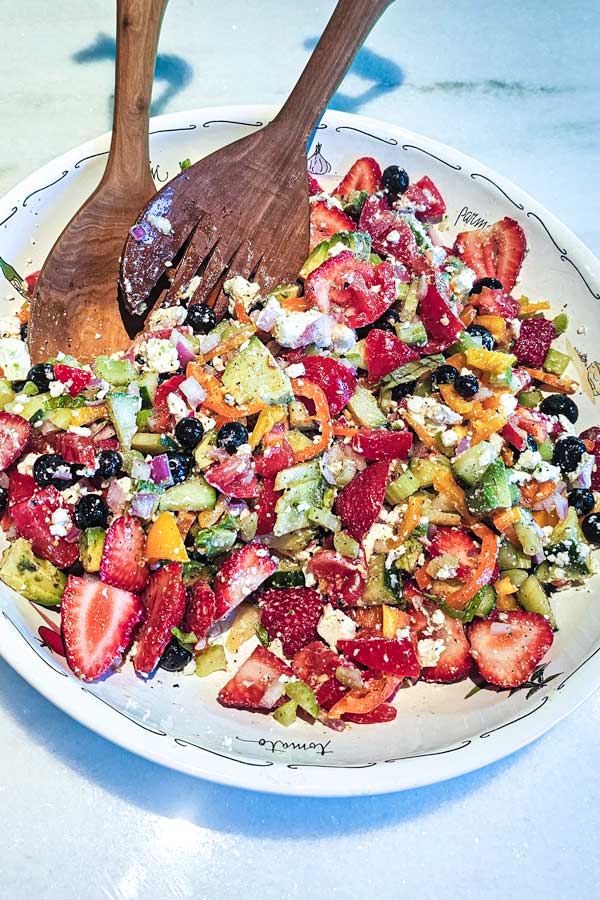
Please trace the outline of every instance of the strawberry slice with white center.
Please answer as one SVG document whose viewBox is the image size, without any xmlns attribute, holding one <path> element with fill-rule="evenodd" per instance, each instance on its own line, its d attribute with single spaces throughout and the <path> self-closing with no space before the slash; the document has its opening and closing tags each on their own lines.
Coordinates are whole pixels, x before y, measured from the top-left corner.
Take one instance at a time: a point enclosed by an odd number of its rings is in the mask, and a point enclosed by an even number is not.
<svg viewBox="0 0 600 900">
<path fill-rule="evenodd" d="M 0 471 L 5 471 L 23 452 L 28 443 L 31 433 L 31 425 L 26 419 L 18 415 L 2 411 L 0 415 Z"/>
<path fill-rule="evenodd" d="M 172 636 L 172 628 L 180 625 L 186 611 L 186 595 L 182 579 L 182 565 L 178 563 L 169 563 L 153 572 L 144 596 L 147 612 L 147 618 L 139 634 L 134 662 L 136 674 L 146 676 L 151 674 L 157 666 L 164 651 Z"/>
<path fill-rule="evenodd" d="M 478 279 L 489 277 L 497 279 L 501 282 L 504 291 L 509 293 L 516 283 L 526 251 L 526 239 L 522 228 L 515 220 L 505 217 L 488 228 L 459 233 L 454 244 L 454 252 L 462 259 L 464 263 L 476 273 Z"/>
<path fill-rule="evenodd" d="M 422 666 L 421 673 L 422 679 L 429 682 L 444 683 L 453 683 L 466 678 L 473 666 L 469 643 L 462 623 L 458 620 L 446 615 L 432 602 L 416 599 L 418 607 L 411 629 L 417 640 L 417 651 Z"/>
<path fill-rule="evenodd" d="M 246 545 L 233 553 L 221 566 L 215 578 L 214 584 L 216 600 L 215 620 L 220 619 L 252 593 L 277 569 L 277 564 L 271 557 L 267 548 L 258 543 L 254 543 Z"/>
<path fill-rule="evenodd" d="M 340 231 L 356 231 L 356 223 L 340 209 L 333 204 L 329 205 L 324 200 L 310 204 L 310 250 L 323 241 L 327 240 Z"/>
<path fill-rule="evenodd" d="M 370 157 L 364 157 L 356 160 L 333 193 L 346 198 L 354 191 L 365 191 L 369 194 L 374 194 L 379 187 L 381 176 L 381 168 L 375 159 Z"/>
<path fill-rule="evenodd" d="M 100 578 L 106 583 L 125 590 L 134 591 L 141 591 L 148 582 L 150 572 L 146 557 L 146 536 L 141 524 L 137 518 L 132 516 L 122 516 L 115 518 L 108 530 L 105 541 L 100 566 Z"/>
<path fill-rule="evenodd" d="M 285 680 L 281 676 L 288 676 L 288 680 L 292 680 L 293 672 L 288 665 L 264 647 L 258 646 L 229 682 L 225 684 L 218 694 L 218 700 L 223 706 L 255 710 L 272 710 L 285 695 Z"/>
<path fill-rule="evenodd" d="M 239 448 L 236 453 L 219 463 L 212 466 L 204 473 L 206 481 L 226 496 L 238 499 L 248 499 L 258 496 L 259 486 L 255 473 L 254 463 L 249 448 Z"/>
<path fill-rule="evenodd" d="M 75 397 L 85 389 L 90 383 L 93 377 L 90 373 L 82 369 L 61 364 L 54 364 L 53 369 L 55 379 L 64 384 L 70 396 Z"/>
<path fill-rule="evenodd" d="M 394 302 L 396 298 L 395 273 L 393 265 L 387 261 L 374 266 L 370 263 L 358 260 L 351 251 L 343 251 L 324 262 L 310 273 L 305 283 L 305 295 L 307 302 L 352 329 L 370 324 L 378 319 Z"/>
<path fill-rule="evenodd" d="M 92 681 L 104 675 L 128 648 L 134 627 L 142 620 L 145 612 L 143 603 L 138 596 L 95 580 L 69 576 L 63 595 L 61 609 L 62 631 L 67 660 L 72 670 L 81 680 Z"/>
<path fill-rule="evenodd" d="M 371 235 L 373 250 L 378 253 L 392 256 L 397 260 L 416 271 L 421 271 L 426 265 L 426 259 L 419 251 L 416 237 L 405 218 L 396 211 L 390 208 L 385 198 L 374 195 L 367 198 L 363 206 L 359 222 L 359 230 L 367 232 Z"/>
<path fill-rule="evenodd" d="M 475 564 L 480 552 L 480 546 L 467 532 L 459 528 L 442 526 L 438 528 L 430 543 L 429 550 L 430 555 L 435 558 L 449 555 L 455 558 L 458 564 L 455 577 L 464 578 Z"/>
<path fill-rule="evenodd" d="M 518 687 L 528 680 L 553 643 L 553 631 L 547 619 L 540 614 L 521 611 L 508 611 L 494 614 L 485 620 L 475 620 L 469 628 L 469 639 L 471 646 L 471 654 L 475 660 L 480 673 L 488 683 L 505 688 Z"/>
</svg>

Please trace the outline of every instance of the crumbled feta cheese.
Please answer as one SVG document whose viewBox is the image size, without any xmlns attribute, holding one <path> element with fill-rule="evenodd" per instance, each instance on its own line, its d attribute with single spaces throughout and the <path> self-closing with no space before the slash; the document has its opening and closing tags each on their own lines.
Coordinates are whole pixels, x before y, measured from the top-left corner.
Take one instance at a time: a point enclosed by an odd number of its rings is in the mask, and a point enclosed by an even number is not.
<svg viewBox="0 0 600 900">
<path fill-rule="evenodd" d="M 446 328 L 449 324 L 449 317 L 445 314 L 440 318 L 440 323 Z"/>
<path fill-rule="evenodd" d="M 29 453 L 21 459 L 17 465 L 17 470 L 20 474 L 32 476 L 33 472 L 33 466 L 39 455 L 35 453 Z"/>
<path fill-rule="evenodd" d="M 179 359 L 176 348 L 168 339 L 151 338 L 141 345 L 140 351 L 146 362 L 148 368 L 161 374 L 176 371 L 179 367 Z"/>
<path fill-rule="evenodd" d="M 434 625 L 443 625 L 445 620 L 445 616 L 441 609 L 436 609 L 431 615 L 431 620 Z"/>
<path fill-rule="evenodd" d="M 517 317 L 508 321 L 510 331 L 513 338 L 516 339 L 519 337 L 521 328 L 521 322 Z"/>
<path fill-rule="evenodd" d="M 166 217 L 157 215 L 149 212 L 146 217 L 147 222 L 154 228 L 161 233 L 165 235 L 169 235 L 173 233 L 171 222 Z"/>
<path fill-rule="evenodd" d="M 123 477 L 116 480 L 116 482 L 120 487 L 123 492 L 125 499 L 130 499 L 133 495 L 133 482 L 131 478 L 127 476 L 123 476 Z"/>
<path fill-rule="evenodd" d="M 177 305 L 169 307 L 160 307 L 154 310 L 149 316 L 145 326 L 148 331 L 170 328 L 175 328 L 183 323 L 187 315 L 187 311 L 185 307 Z"/>
<path fill-rule="evenodd" d="M 459 437 L 456 431 L 452 429 L 449 429 L 441 433 L 441 441 L 443 446 L 449 448 L 454 446 L 459 442 Z"/>
<path fill-rule="evenodd" d="M 393 529 L 387 523 L 379 522 L 375 522 L 368 531 L 363 540 L 363 549 L 367 560 L 369 560 L 374 551 L 376 544 L 386 542 L 393 538 L 394 534 Z"/>
<path fill-rule="evenodd" d="M 52 380 L 49 385 L 49 391 L 52 397 L 56 398 L 64 394 L 67 390 L 67 386 L 62 382 L 57 380 Z"/>
<path fill-rule="evenodd" d="M 394 244 L 399 242 L 400 238 L 400 232 L 395 229 L 388 233 L 386 239 L 388 243 Z"/>
<path fill-rule="evenodd" d="M 333 326 L 331 334 L 333 347 L 337 352 L 342 353 L 346 352 L 352 348 L 356 342 L 356 335 L 354 331 L 344 324 L 338 323 Z"/>
<path fill-rule="evenodd" d="M 526 471 L 522 471 L 515 467 L 507 469 L 507 477 L 509 482 L 520 485 L 531 481 L 532 477 L 531 473 Z"/>
<path fill-rule="evenodd" d="M 476 275 L 475 272 L 466 266 L 463 266 L 459 272 L 452 277 L 450 284 L 452 291 L 457 294 L 463 294 L 467 293 L 471 290 L 476 279 Z"/>
<path fill-rule="evenodd" d="M 283 310 L 274 325 L 273 335 L 282 346 L 294 349 L 313 343 L 320 347 L 330 346 L 332 338 L 333 320 L 316 309 L 298 312 L 287 312 Z"/>
<path fill-rule="evenodd" d="M 339 609 L 335 609 L 329 604 L 327 604 L 317 625 L 317 631 L 319 635 L 332 649 L 336 649 L 338 640 L 348 639 L 352 639 L 356 632 L 356 623 Z"/>
<path fill-rule="evenodd" d="M 201 277 L 195 274 L 186 286 L 181 288 L 178 292 L 178 296 L 182 299 L 190 299 L 193 297 L 201 282 Z"/>
<path fill-rule="evenodd" d="M 431 667 L 436 666 L 440 658 L 446 647 L 445 642 L 441 639 L 424 638 L 418 641 L 417 648 L 417 653 L 421 667 Z"/>
<path fill-rule="evenodd" d="M 176 393 L 172 392 L 167 395 L 167 406 L 169 411 L 176 419 L 178 421 L 188 415 L 189 410 L 184 400 Z"/>
<path fill-rule="evenodd" d="M 543 460 L 535 469 L 533 472 L 533 479 L 540 483 L 550 481 L 560 482 L 561 478 L 561 471 L 559 467 L 553 465 Z"/>
<path fill-rule="evenodd" d="M 290 378 L 297 378 L 303 376 L 305 373 L 305 367 L 303 363 L 295 363 L 286 367 L 285 372 Z"/>
<path fill-rule="evenodd" d="M 49 530 L 52 535 L 56 537 L 64 537 L 68 534 L 72 527 L 72 523 L 67 509 L 59 508 L 54 510 L 51 517 L 51 523 Z"/>
<path fill-rule="evenodd" d="M 217 355 L 213 357 L 212 362 L 213 368 L 218 372 L 223 372 L 225 369 L 225 365 L 221 357 Z"/>
<path fill-rule="evenodd" d="M 212 430 L 213 430 L 216 424 L 216 420 L 200 411 L 197 411 L 195 415 L 197 419 L 201 422 L 205 433 L 207 433 Z"/>
<path fill-rule="evenodd" d="M 224 282 L 223 289 L 229 299 L 229 312 L 233 316 L 236 303 L 241 303 L 247 312 L 256 299 L 260 291 L 260 287 L 257 283 L 251 282 L 239 275 L 236 275 Z"/>
<path fill-rule="evenodd" d="M 7 337 L 20 337 L 20 332 L 21 324 L 17 316 L 2 316 L 0 319 L 0 337 L 4 338 Z"/>
<path fill-rule="evenodd" d="M 500 410 L 507 418 L 513 414 L 518 404 L 517 398 L 511 394 L 507 393 L 501 393 L 499 400 L 499 404 Z"/>
<path fill-rule="evenodd" d="M 69 432 L 80 436 L 91 436 L 92 432 L 89 427 L 81 426 L 69 426 Z"/>
<path fill-rule="evenodd" d="M 10 337 L 3 337 L 0 343 L 0 367 L 4 373 L 4 377 L 10 381 L 25 379 L 31 367 L 31 362 L 27 346 L 24 342 L 16 338 Z"/>
<path fill-rule="evenodd" d="M 433 266 L 437 267 L 441 266 L 444 261 L 446 257 L 446 252 L 443 246 L 434 246 L 432 252 L 432 257 L 431 261 Z"/>
<path fill-rule="evenodd" d="M 529 447 L 526 450 L 522 452 L 518 460 L 517 467 L 527 471 L 533 471 L 542 461 L 541 454 L 537 451 L 532 451 Z"/>
<path fill-rule="evenodd" d="M 408 410 L 412 413 L 417 421 L 421 424 L 425 424 L 426 420 L 436 425 L 449 425 L 458 424 L 462 419 L 461 415 L 455 412 L 445 405 L 430 397 L 412 396 L 408 398 L 407 405 Z"/>
</svg>

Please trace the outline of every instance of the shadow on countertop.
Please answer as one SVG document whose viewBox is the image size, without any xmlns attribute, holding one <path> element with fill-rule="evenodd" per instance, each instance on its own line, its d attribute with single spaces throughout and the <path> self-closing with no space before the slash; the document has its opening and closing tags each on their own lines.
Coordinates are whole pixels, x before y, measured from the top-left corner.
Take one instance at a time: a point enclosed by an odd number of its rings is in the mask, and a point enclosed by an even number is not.
<svg viewBox="0 0 600 900">
<path fill-rule="evenodd" d="M 467 775 L 434 785 L 394 794 L 348 799 L 333 798 L 325 799 L 277 796 L 218 785 L 167 769 L 132 754 L 88 730 L 54 706 L 31 687 L 0 659 L 0 706 L 28 735 L 30 739 L 77 772 L 85 780 L 148 812 L 171 819 L 183 819 L 195 825 L 228 834 L 274 838 L 281 837 L 307 839 L 375 830 L 419 818 L 445 805 L 458 803 L 502 773 L 529 751 L 525 748 L 509 758 Z"/>
</svg>

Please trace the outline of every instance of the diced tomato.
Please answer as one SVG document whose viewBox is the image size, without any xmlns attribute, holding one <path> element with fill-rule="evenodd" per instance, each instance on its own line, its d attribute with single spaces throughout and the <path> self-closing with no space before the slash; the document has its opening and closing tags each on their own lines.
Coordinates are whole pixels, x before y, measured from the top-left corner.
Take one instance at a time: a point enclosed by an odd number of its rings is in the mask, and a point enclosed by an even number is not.
<svg viewBox="0 0 600 900">
<path fill-rule="evenodd" d="M 365 713 L 346 713 L 342 715 L 342 720 L 357 724 L 378 724 L 393 721 L 397 715 L 397 709 L 389 703 L 382 703 L 372 711 Z"/>
</svg>

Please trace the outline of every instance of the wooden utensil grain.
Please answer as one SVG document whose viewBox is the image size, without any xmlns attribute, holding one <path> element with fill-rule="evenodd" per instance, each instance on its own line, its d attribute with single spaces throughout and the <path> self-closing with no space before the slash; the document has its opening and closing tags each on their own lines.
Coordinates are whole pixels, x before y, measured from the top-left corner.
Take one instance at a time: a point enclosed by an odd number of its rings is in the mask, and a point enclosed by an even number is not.
<svg viewBox="0 0 600 900">
<path fill-rule="evenodd" d="M 70 221 L 53 247 L 42 269 L 32 303 L 29 331 L 29 346 L 33 362 L 39 362 L 51 358 L 60 351 L 67 352 L 83 362 L 90 361 L 102 352 L 112 352 L 126 347 L 130 341 L 117 301 L 117 287 L 120 258 L 125 237 L 139 210 L 154 195 L 155 187 L 150 171 L 148 141 L 148 121 L 156 52 L 160 27 L 167 0 L 117 0 L 117 46 L 113 132 L 107 166 L 99 186 Z"/>
<path fill-rule="evenodd" d="M 136 315 L 148 308 L 150 295 L 168 267 L 174 275 L 166 294 L 159 300 L 163 306 L 178 303 L 182 296 L 189 301 L 215 303 L 218 318 L 224 313 L 225 301 L 221 288 L 228 272 L 257 280 L 264 289 L 294 281 L 307 255 L 309 242 L 309 208 L 306 166 L 306 142 L 368 32 L 391 0 L 340 0 L 316 48 L 288 100 L 274 120 L 264 128 L 201 159 L 164 186 L 141 213 L 125 244 L 121 270 L 121 285 L 125 306 Z"/>
</svg>

